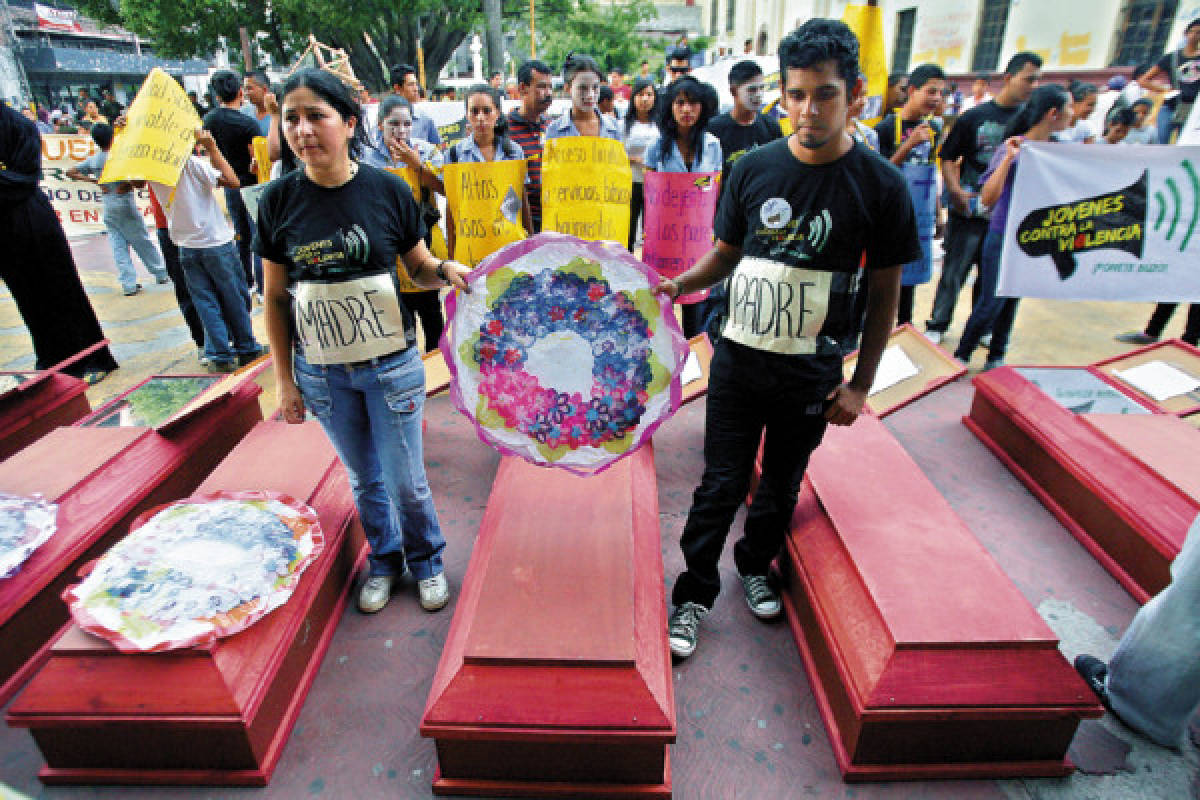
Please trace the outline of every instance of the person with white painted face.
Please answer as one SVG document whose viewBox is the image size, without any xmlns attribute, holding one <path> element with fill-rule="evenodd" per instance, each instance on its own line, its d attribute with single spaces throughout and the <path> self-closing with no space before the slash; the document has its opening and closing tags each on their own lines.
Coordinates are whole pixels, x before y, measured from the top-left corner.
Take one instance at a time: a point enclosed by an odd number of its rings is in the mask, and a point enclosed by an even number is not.
<svg viewBox="0 0 1200 800">
<path fill-rule="evenodd" d="M 602 114 L 598 108 L 599 88 L 603 80 L 603 75 L 597 62 L 588 55 L 570 53 L 565 60 L 562 77 L 571 99 L 571 108 L 546 128 L 546 139 L 552 139 L 573 136 L 590 136 L 622 140 L 618 123 L 613 119 Z"/>
<path fill-rule="evenodd" d="M 759 147 L 782 137 L 782 132 L 778 121 L 761 113 L 764 102 L 765 82 L 761 67 L 753 60 L 738 61 L 730 70 L 727 80 L 735 103 L 732 110 L 714 117 L 708 125 L 708 132 L 714 135 L 720 143 L 723 155 L 722 184 L 727 181 L 730 170 L 741 157 Z"/>
</svg>

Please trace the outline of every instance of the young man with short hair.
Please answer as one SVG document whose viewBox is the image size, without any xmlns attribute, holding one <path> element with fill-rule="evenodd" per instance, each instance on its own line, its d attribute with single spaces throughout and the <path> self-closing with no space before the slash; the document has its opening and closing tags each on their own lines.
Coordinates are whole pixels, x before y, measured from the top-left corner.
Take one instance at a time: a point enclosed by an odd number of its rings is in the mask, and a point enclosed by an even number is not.
<svg viewBox="0 0 1200 800">
<path fill-rule="evenodd" d="M 522 148 L 527 160 L 526 194 L 534 233 L 541 230 L 541 165 L 544 133 L 549 120 L 546 115 L 553 99 L 552 74 L 550 67 L 538 60 L 527 60 L 517 69 L 518 93 L 521 105 L 508 115 L 508 136 Z"/>
<path fill-rule="evenodd" d="M 666 63 L 666 72 L 664 86 L 668 86 L 675 81 L 691 72 L 692 67 L 691 62 L 692 52 L 688 46 L 677 46 L 669 52 Z"/>
<path fill-rule="evenodd" d="M 243 88 L 245 97 L 254 109 L 254 119 L 258 124 L 261 136 L 268 137 L 271 128 L 272 115 L 267 106 L 267 95 L 271 92 L 270 83 L 265 71 L 255 70 L 246 74 Z"/>
<path fill-rule="evenodd" d="M 922 258 L 903 267 L 897 322 L 902 325 L 912 321 L 916 285 L 928 282 L 932 276 L 932 241 L 937 218 L 936 177 L 936 157 L 942 134 L 942 119 L 937 114 L 938 104 L 945 86 L 945 73 L 938 64 L 921 64 L 908 77 L 908 90 L 905 102 L 898 110 L 884 117 L 876 126 L 880 154 L 902 169 L 915 203 L 922 249 Z"/>
<path fill-rule="evenodd" d="M 410 136 L 423 140 L 437 147 L 441 147 L 442 139 L 432 119 L 425 114 L 417 112 L 415 107 L 422 100 L 420 84 L 416 68 L 408 64 L 399 64 L 391 68 L 391 77 L 393 84 L 393 93 L 405 97 L 414 106 L 412 130 Z"/>
<path fill-rule="evenodd" d="M 211 133 L 224 157 L 237 176 L 241 187 L 257 184 L 257 176 L 250 168 L 253 157 L 253 139 L 261 134 L 258 122 L 241 111 L 245 96 L 242 79 L 229 69 L 215 72 L 210 80 L 210 89 L 217 104 L 203 119 L 204 128 Z M 251 247 L 254 234 L 254 222 L 250 217 L 239 189 L 225 188 L 226 207 L 236 232 L 239 258 L 243 267 L 245 303 L 250 307 L 249 290 L 257 286 L 260 293 L 262 288 L 260 265 L 257 285 L 255 272 L 255 260 Z"/>
<path fill-rule="evenodd" d="M 949 205 L 949 212 L 944 241 L 945 250 L 941 274 L 936 290 L 931 316 L 926 325 L 926 336 L 935 343 L 940 343 L 951 323 L 958 296 L 971 266 L 980 264 L 983 242 L 989 225 L 990 213 L 978 200 L 983 176 L 997 147 L 1001 146 L 1006 125 L 1036 88 L 1041 76 L 1042 59 L 1037 54 L 1025 51 L 1015 54 L 1006 65 L 1003 87 L 994 99 L 980 104 L 962 114 L 951 129 L 941 149 L 941 169 Z M 991 346 L 1007 346 L 1007 334 L 993 337 Z M 998 357 L 1003 360 L 1003 349 Z"/>
<path fill-rule="evenodd" d="M 136 205 L 133 185 L 128 180 L 100 184 L 99 180 L 107 160 L 114 136 L 113 128 L 104 123 L 96 123 L 90 131 L 99 151 L 65 173 L 70 179 L 95 183 L 102 192 L 102 217 L 124 296 L 137 295 L 143 287 L 136 281 L 136 271 L 129 252 L 130 246 L 135 250 L 147 270 L 155 277 L 158 284 L 165 284 L 169 280 L 163 256 L 148 235 L 143 213 Z"/>
<path fill-rule="evenodd" d="M 849 105 L 861 92 L 857 38 L 844 22 L 814 18 L 789 34 L 778 47 L 785 106 L 796 132 L 744 155 L 733 168 L 715 219 L 716 246 L 680 277 L 661 280 L 655 291 L 670 298 L 703 289 L 730 275 L 730 313 L 711 362 L 704 445 L 705 469 L 680 540 L 687 568 L 673 586 L 669 638 L 672 653 L 683 659 L 696 649 L 699 624 L 713 607 L 721 585 L 718 563 L 730 526 L 747 493 L 760 440 L 764 448 L 762 473 L 734 557 L 747 606 L 756 617 L 769 620 L 782 612 L 781 598 L 767 569 L 781 551 L 809 456 L 820 442 L 827 424 L 850 425 L 860 414 L 894 320 L 901 265 L 921 255 L 911 201 L 901 172 L 851 138 L 846 129 Z M 841 341 L 854 326 L 853 311 L 864 265 L 872 273 L 865 334 L 853 378 L 843 382 Z M 756 302 L 768 293 L 794 298 L 789 307 L 773 309 L 768 322 Z"/>
</svg>

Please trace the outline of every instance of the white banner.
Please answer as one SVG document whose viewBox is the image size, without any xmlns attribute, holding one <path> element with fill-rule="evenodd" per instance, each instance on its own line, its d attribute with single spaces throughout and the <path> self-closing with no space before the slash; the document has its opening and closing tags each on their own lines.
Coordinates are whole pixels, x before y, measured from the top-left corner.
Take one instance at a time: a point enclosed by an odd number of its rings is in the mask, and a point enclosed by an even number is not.
<svg viewBox="0 0 1200 800">
<path fill-rule="evenodd" d="M 35 12 L 39 28 L 65 31 L 82 32 L 82 28 L 78 18 L 77 11 L 56 8 L 34 3 Z"/>
<path fill-rule="evenodd" d="M 73 135 L 43 134 L 41 138 L 42 150 L 42 177 L 40 188 L 50 201 L 68 237 L 72 237 L 103 232 L 101 187 L 92 183 L 72 180 L 66 177 L 67 169 L 79 165 L 98 149 L 88 134 Z M 135 190 L 138 206 L 143 212 L 148 227 L 154 228 L 154 219 L 150 205 L 148 189 Z"/>
<path fill-rule="evenodd" d="M 1000 296 L 1036 297 L 1081 300 L 1148 301 L 1200 301 L 1200 147 L 1181 146 L 1031 143 L 1021 147 L 1011 205 L 1008 212 L 997 292 Z"/>
</svg>

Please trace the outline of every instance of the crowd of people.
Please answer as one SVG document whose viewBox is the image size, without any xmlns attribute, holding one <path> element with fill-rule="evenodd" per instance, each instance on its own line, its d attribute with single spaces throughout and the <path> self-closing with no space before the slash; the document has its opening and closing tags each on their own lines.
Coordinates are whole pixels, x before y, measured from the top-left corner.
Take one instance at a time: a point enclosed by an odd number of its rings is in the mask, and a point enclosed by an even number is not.
<svg viewBox="0 0 1200 800">
<path fill-rule="evenodd" d="M 945 211 L 944 256 L 925 335 L 943 341 L 971 266 L 979 269 L 970 315 L 954 354 L 965 363 L 980 345 L 988 347 L 987 369 L 1003 363 L 1018 301 L 995 295 L 1003 232 L 1023 142 L 1173 141 L 1200 89 L 1200 20 L 1188 25 L 1186 47 L 1138 70 L 1135 83 L 1111 86 L 1107 99 L 1092 84 L 1040 85 L 1042 61 L 1034 52 L 1018 52 L 1008 61 L 994 97 L 982 78 L 962 97 L 935 63 L 890 79 L 881 119 L 873 127 L 863 124 L 864 90 L 857 39 L 845 23 L 817 18 L 788 33 L 779 46 L 781 98 L 774 113 L 764 113 L 765 76 L 753 58 L 731 65 L 726 113 L 716 89 L 692 76 L 692 53 L 683 47 L 668 52 L 662 82 L 644 64 L 630 85 L 586 54 L 571 53 L 559 71 L 536 59 L 521 64 L 510 90 L 517 104 L 506 114 L 502 74 L 464 91 L 466 135 L 450 144 L 417 105 L 422 96 L 416 69 L 404 64 L 391 68 L 392 90 L 369 123 L 359 94 L 330 72 L 301 68 L 275 92 L 264 74 L 217 71 L 210 80 L 210 107 L 176 187 L 149 182 L 158 228 L 158 247 L 147 236 L 131 198 L 140 181 L 104 184 L 103 216 L 126 295 L 139 291 L 127 249 L 132 246 L 159 282 L 172 281 L 190 330 L 211 370 L 229 372 L 266 352 L 249 325 L 253 297 L 262 301 L 282 416 L 291 424 L 315 414 L 345 465 L 370 547 L 370 570 L 357 599 L 366 614 L 382 610 L 403 574 L 415 577 L 421 606 L 436 611 L 450 599 L 442 558 L 445 543 L 424 470 L 421 421 L 425 386 L 417 344 L 418 317 L 426 348 L 435 347 L 444 324 L 440 292 L 467 289 L 468 266 L 432 253 L 445 165 L 525 160 L 523 225 L 531 233 L 542 229 L 541 159 L 546 140 L 577 135 L 623 142 L 633 173 L 628 250 L 636 250 L 647 173 L 721 173 L 712 249 L 683 274 L 660 281 L 654 291 L 673 299 L 712 288 L 705 302 L 684 307 L 685 334 L 707 330 L 714 340 L 705 423 L 704 472 L 680 539 L 687 569 L 674 582 L 668 637 L 673 654 L 688 658 L 721 589 L 718 562 L 762 444 L 761 474 L 734 557 L 746 604 L 762 620 L 780 616 L 783 603 L 769 567 L 780 551 L 808 460 L 829 425 L 850 425 L 861 412 L 891 329 L 913 318 L 915 286 L 933 280 L 933 243 Z M 38 187 L 38 135 L 46 125 L 5 108 L 0 123 L 0 196 L 6 233 L 26 259 L 57 260 L 50 273 L 75 300 L 85 333 L 68 343 L 47 329 L 27 276 L 8 259 L 4 275 L 33 333 L 40 366 L 76 351 L 100 333 L 59 225 Z M 807 300 L 795 330 L 761 329 L 745 287 L 767 283 Z M 100 152 L 71 172 L 77 180 L 97 179 L 123 111 L 80 95 L 80 109 Z M 314 308 L 360 300 L 376 311 L 372 329 L 350 341 L 327 335 Z M 260 180 L 254 141 L 265 138 L 272 178 L 251 215 L 239 190 Z M 1162 306 L 1148 328 L 1130 341 L 1156 340 L 1173 306 Z M 549 117 L 556 77 L 569 97 L 569 108 Z M 96 375 L 116 366 L 103 348 L 86 367 Z M 843 356 L 859 347 L 854 375 L 843 378 Z M 1172 107 L 1147 94 L 1168 88 L 1180 90 Z M 1185 338 L 1195 345 L 1200 318 L 1193 305 Z M 447 215 L 449 254 L 453 256 L 456 222 Z M 408 167 L 416 190 L 389 168 Z M 223 188 L 228 219 L 212 192 Z"/>
</svg>

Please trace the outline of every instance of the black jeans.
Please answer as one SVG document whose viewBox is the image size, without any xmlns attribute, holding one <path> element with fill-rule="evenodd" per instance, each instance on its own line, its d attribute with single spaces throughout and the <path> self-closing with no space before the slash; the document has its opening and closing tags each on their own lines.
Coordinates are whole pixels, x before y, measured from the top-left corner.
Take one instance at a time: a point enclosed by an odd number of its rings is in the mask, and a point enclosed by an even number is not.
<svg viewBox="0 0 1200 800">
<path fill-rule="evenodd" d="M 1177 303 L 1158 303 L 1145 329 L 1145 333 L 1154 338 L 1160 338 L 1166 326 L 1177 307 Z M 1189 309 L 1184 331 L 1181 338 L 1187 343 L 1197 347 L 1200 340 L 1200 303 L 1189 304 Z"/>
<path fill-rule="evenodd" d="M 765 430 L 763 471 L 746 518 L 743 537 L 735 544 L 734 556 L 739 574 L 764 575 L 782 548 L 810 454 L 820 444 L 825 428 L 823 398 L 836 384 L 797 386 L 764 361 L 759 352 L 722 338 L 717 344 L 711 366 L 704 443 L 705 469 L 690 510 L 680 542 L 687 568 L 676 580 L 671 598 L 675 606 L 692 601 L 711 609 L 720 590 L 718 562 L 736 512 L 746 497 L 756 455 Z"/>
<path fill-rule="evenodd" d="M 157 228 L 156 233 L 164 259 L 166 270 L 171 280 L 178 305 L 184 318 L 194 343 L 199 348 L 204 347 L 204 330 L 198 314 L 195 309 L 179 259 L 178 248 L 169 237 L 167 229 Z"/>
<path fill-rule="evenodd" d="M 981 266 L 983 244 L 989 225 L 989 219 L 969 218 L 950 213 L 946 227 L 944 245 L 945 249 L 940 277 L 936 289 L 931 316 L 926 325 L 927 330 L 945 333 L 951 323 L 959 294 L 972 264 Z M 973 297 L 978 297 L 978 279 Z"/>
<path fill-rule="evenodd" d="M 637 240 L 638 222 L 644 211 L 644 183 L 636 180 L 632 185 L 630 205 L 629 227 L 627 249 L 632 253 Z"/>
<path fill-rule="evenodd" d="M 425 340 L 425 353 L 438 348 L 439 341 L 444 327 L 444 317 L 439 290 L 429 290 L 416 292 L 407 292 L 402 295 L 403 301 L 406 306 L 418 319 L 422 327 Z"/>
</svg>

